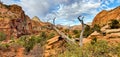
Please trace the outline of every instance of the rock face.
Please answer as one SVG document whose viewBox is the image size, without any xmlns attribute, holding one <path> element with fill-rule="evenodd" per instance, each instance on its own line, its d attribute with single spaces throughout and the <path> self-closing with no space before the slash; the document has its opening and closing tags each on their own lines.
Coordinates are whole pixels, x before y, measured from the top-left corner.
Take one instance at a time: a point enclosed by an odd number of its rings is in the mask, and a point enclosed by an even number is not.
<svg viewBox="0 0 120 57">
<path fill-rule="evenodd" d="M 31 26 L 32 30 L 32 34 L 33 32 L 34 34 L 40 32 L 42 30 L 44 30 L 43 27 L 44 26 L 48 25 L 44 23 L 36 16 L 31 19 L 31 23 L 32 27 Z"/>
<path fill-rule="evenodd" d="M 43 21 L 39 21 L 41 20 L 36 16 L 31 19 L 38 22 L 42 22 Z"/>
<path fill-rule="evenodd" d="M 25 57 L 23 53 L 24 53 L 24 48 L 19 46 L 19 47 L 14 48 L 16 47 L 10 47 L 7 49 L 3 48 L 5 49 L 0 49 L 0 57 Z"/>
<path fill-rule="evenodd" d="M 8 39 L 13 36 L 16 37 L 18 37 L 24 34 L 28 34 L 27 33 L 26 29 L 27 31 L 26 27 L 27 23 L 26 20 L 27 22 L 26 15 L 25 16 L 24 12 L 20 6 L 16 5 L 5 5 L 1 3 L 0 6 L 0 25 L 1 23 L 0 28 L 0 32 L 2 32 L 6 34 L 7 35 L 7 39 Z"/>
<path fill-rule="evenodd" d="M 1 32 L 7 35 L 7 40 L 11 39 L 10 38 L 10 37 L 14 37 L 17 38 L 23 35 L 31 34 L 36 33 L 38 33 L 35 31 L 40 31 L 41 26 L 43 25 L 41 21 L 40 23 L 40 19 L 39 22 L 37 18 L 36 16 L 32 21 L 29 17 L 30 16 L 25 15 L 25 14 L 21 7 L 17 5 L 6 5 L 2 3 L 0 3 L 0 32 Z M 35 20 L 37 19 L 37 21 Z"/>
<path fill-rule="evenodd" d="M 57 57 L 57 54 L 63 52 L 64 52 L 65 48 L 65 43 L 64 45 L 65 41 L 59 36 L 56 36 L 48 40 L 46 46 L 45 44 L 45 48 L 44 57 L 50 57 L 54 56 Z"/>
<path fill-rule="evenodd" d="M 116 8 L 109 11 L 104 10 L 97 14 L 92 23 L 93 27 L 95 24 L 102 26 L 106 24 L 111 20 L 116 19 L 116 20 L 120 20 L 120 6 Z"/>
</svg>

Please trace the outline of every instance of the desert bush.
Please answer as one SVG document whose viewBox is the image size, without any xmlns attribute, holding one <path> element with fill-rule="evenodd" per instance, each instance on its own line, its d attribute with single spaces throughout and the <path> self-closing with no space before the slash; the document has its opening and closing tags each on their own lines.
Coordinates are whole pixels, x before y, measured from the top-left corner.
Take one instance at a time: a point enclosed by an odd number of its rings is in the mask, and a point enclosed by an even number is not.
<svg viewBox="0 0 120 57">
<path fill-rule="evenodd" d="M 68 29 L 63 30 L 66 32 L 64 33 L 69 33 L 70 30 Z"/>
<path fill-rule="evenodd" d="M 109 23 L 111 29 L 113 29 L 120 28 L 120 24 L 118 20 L 111 20 L 111 23 Z"/>
<path fill-rule="evenodd" d="M 77 35 L 76 33 L 75 38 L 79 38 L 80 37 L 80 33 L 78 34 Z"/>
<path fill-rule="evenodd" d="M 81 30 L 74 30 L 72 31 L 75 36 L 73 37 L 78 38 L 80 37 Z"/>
<path fill-rule="evenodd" d="M 40 37 L 45 38 L 47 38 L 47 36 L 46 32 L 41 32 Z"/>
<path fill-rule="evenodd" d="M 74 35 L 75 34 L 78 34 L 79 32 L 79 30 L 73 30 Z"/>
<path fill-rule="evenodd" d="M 7 44 L 0 44 L 0 50 L 7 50 L 8 49 L 10 45 L 6 43 Z"/>
<path fill-rule="evenodd" d="M 79 46 L 75 45 L 76 46 L 68 45 L 68 43 L 66 48 L 67 50 L 63 53 L 59 54 L 58 57 L 82 57 L 82 52 L 81 54 L 82 50 Z"/>
<path fill-rule="evenodd" d="M 89 35 L 95 31 L 100 32 L 100 26 L 98 25 L 93 25 L 95 26 L 91 28 L 89 25 L 86 25 L 85 30 L 83 34 L 84 37 L 88 37 Z"/>
<path fill-rule="evenodd" d="M 55 35 L 56 34 L 52 32 L 52 34 L 51 32 L 48 36 L 48 39 L 53 38 Z"/>
<path fill-rule="evenodd" d="M 88 37 L 93 31 L 88 24 L 87 26 L 86 24 L 85 30 L 83 34 L 84 37 Z"/>
<path fill-rule="evenodd" d="M 44 41 L 42 37 L 41 38 L 41 34 L 40 36 L 36 36 L 32 35 L 34 36 L 23 36 L 18 39 L 16 43 L 18 43 L 18 44 L 23 46 L 24 48 L 25 46 L 25 51 L 28 52 L 33 49 L 34 46 L 39 43 L 42 44 L 41 42 Z"/>
<path fill-rule="evenodd" d="M 100 32 L 100 26 L 96 24 L 95 24 L 93 28 L 91 29 L 95 31 Z"/>
<path fill-rule="evenodd" d="M 88 45 L 88 48 L 86 48 L 92 52 L 91 56 L 100 57 L 108 57 L 109 49 L 108 43 L 105 41 L 102 40 L 98 41 L 95 43 L 91 45 L 91 43 L 89 47 Z M 94 49 L 93 50 L 93 48 L 94 48 Z"/>
<path fill-rule="evenodd" d="M 67 45 L 66 50 L 64 53 L 58 54 L 58 57 L 94 57 L 92 56 L 97 57 L 113 57 L 111 56 L 115 57 L 114 56 L 120 57 L 120 44 L 116 46 L 114 45 L 110 45 L 112 46 L 108 45 L 108 42 L 104 40 L 98 40 L 95 38 L 91 41 L 97 41 L 93 43 L 95 44 L 93 44 L 89 43 L 85 45 L 82 47 L 70 45 Z"/>
<path fill-rule="evenodd" d="M 96 37 L 92 39 L 91 43 L 92 45 L 96 43 L 97 42 L 97 38 Z"/>
<path fill-rule="evenodd" d="M 30 38 L 26 40 L 23 46 L 24 46 L 26 51 L 28 52 L 33 49 L 34 46 L 39 43 L 42 47 L 45 43 L 44 38 L 43 38 L 39 36 L 31 36 Z"/>
<path fill-rule="evenodd" d="M 119 45 L 111 45 L 109 49 L 109 53 L 113 55 L 113 57 L 118 56 L 116 57 L 120 57 L 120 43 L 117 44 Z"/>
<path fill-rule="evenodd" d="M 26 51 L 29 52 L 32 48 L 33 50 L 33 48 L 35 44 L 36 43 L 35 38 L 33 35 L 29 40 L 25 42 L 24 46 Z"/>
<path fill-rule="evenodd" d="M 72 35 L 69 34 L 68 37 L 71 38 L 72 38 Z"/>
<path fill-rule="evenodd" d="M 6 34 L 2 32 L 0 32 L 0 41 L 6 40 Z"/>
</svg>

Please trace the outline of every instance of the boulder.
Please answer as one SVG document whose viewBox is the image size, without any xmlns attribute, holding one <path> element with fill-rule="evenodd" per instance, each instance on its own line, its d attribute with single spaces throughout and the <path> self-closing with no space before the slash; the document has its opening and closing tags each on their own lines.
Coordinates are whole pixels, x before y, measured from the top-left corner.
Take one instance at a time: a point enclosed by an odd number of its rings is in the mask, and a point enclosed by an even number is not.
<svg viewBox="0 0 120 57">
<path fill-rule="evenodd" d="M 45 44 L 45 48 L 44 57 L 48 57 L 55 56 L 56 57 L 58 53 L 60 53 L 64 51 L 65 49 L 65 44 L 64 46 L 65 41 L 59 36 L 56 36 L 48 40 L 46 46 Z"/>
<path fill-rule="evenodd" d="M 107 34 L 113 33 L 117 33 L 120 32 L 120 28 L 118 29 L 106 29 L 104 32 Z"/>
<path fill-rule="evenodd" d="M 91 39 L 97 37 L 95 38 L 100 38 L 100 36 L 103 36 L 101 34 L 96 31 L 95 31 L 89 35 L 88 38 Z"/>
</svg>

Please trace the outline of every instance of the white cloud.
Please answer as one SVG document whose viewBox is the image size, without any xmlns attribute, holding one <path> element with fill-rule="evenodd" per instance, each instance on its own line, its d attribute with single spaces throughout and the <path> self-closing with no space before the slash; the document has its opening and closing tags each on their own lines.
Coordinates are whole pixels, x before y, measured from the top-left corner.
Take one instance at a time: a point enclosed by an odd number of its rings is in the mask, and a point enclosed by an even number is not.
<svg viewBox="0 0 120 57">
<path fill-rule="evenodd" d="M 30 1 L 26 0 L 21 0 L 20 6 L 21 4 L 23 8 L 24 8 L 28 15 L 30 15 L 32 17 L 36 15 L 37 16 L 42 16 L 42 17 L 46 15 L 48 12 L 51 5 L 49 2 L 50 1 L 42 0 L 28 0 Z"/>
<path fill-rule="evenodd" d="M 59 9 L 55 12 L 58 14 L 55 15 L 52 13 L 51 15 L 51 13 L 46 16 L 50 15 L 53 16 L 53 15 L 56 16 L 57 15 L 58 18 L 61 19 L 66 19 L 71 20 L 72 19 L 76 19 L 76 17 L 79 17 L 77 16 L 85 14 L 92 15 L 96 14 L 97 10 L 95 9 L 97 8 L 101 5 L 99 4 L 101 3 L 92 1 L 87 2 L 83 2 L 79 1 L 80 2 L 76 2 L 69 5 L 60 4 L 59 7 Z"/>
<path fill-rule="evenodd" d="M 18 2 L 17 0 L 17 2 L 14 0 L 3 0 L 3 2 L 7 4 L 11 4 L 15 3 L 21 5 L 25 11 L 27 15 L 28 15 L 32 18 L 33 16 L 37 16 L 41 19 L 45 19 L 50 18 L 48 19 L 55 17 L 57 17 L 57 19 L 62 20 L 62 19 L 65 20 L 63 19 L 67 20 L 71 20 L 75 19 L 80 15 L 85 15 L 86 17 L 87 19 L 88 17 L 87 21 L 90 20 L 91 18 L 89 20 L 89 16 L 90 18 L 91 16 L 94 17 L 98 12 L 106 8 L 109 8 L 108 5 L 111 5 L 109 4 L 114 2 L 114 0 L 21 0 Z M 99 11 L 98 10 L 99 8 Z"/>
</svg>

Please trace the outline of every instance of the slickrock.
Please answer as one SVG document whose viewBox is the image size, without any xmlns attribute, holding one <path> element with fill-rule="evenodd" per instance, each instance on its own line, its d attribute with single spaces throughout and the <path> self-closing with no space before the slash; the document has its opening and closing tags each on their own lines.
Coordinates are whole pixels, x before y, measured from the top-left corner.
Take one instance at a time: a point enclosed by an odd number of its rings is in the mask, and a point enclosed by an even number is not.
<svg viewBox="0 0 120 57">
<path fill-rule="evenodd" d="M 58 36 L 56 36 L 48 40 L 46 46 L 45 44 L 45 48 L 44 57 L 56 56 L 57 57 L 57 54 L 63 51 L 64 51 L 65 47 L 64 49 L 64 45 L 65 41 Z"/>
<path fill-rule="evenodd" d="M 110 20 L 116 19 L 114 20 L 120 20 L 120 6 L 116 8 L 108 11 L 106 10 L 104 10 L 97 14 L 94 19 L 92 23 L 93 27 L 95 24 L 102 26 L 108 24 Z"/>
</svg>

